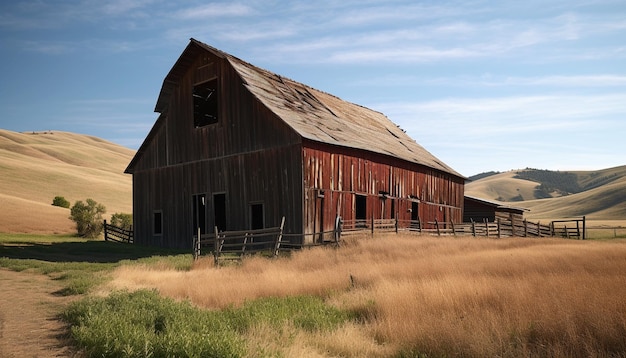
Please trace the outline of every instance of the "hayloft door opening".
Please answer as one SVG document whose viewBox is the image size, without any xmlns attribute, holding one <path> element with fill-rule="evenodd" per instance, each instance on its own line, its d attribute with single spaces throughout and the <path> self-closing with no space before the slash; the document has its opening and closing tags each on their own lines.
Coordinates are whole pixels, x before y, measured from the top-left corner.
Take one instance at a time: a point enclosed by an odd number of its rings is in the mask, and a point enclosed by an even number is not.
<svg viewBox="0 0 626 358">
<path fill-rule="evenodd" d="M 255 204 L 250 204 L 250 229 L 255 230 L 264 228 L 264 207 L 262 203 Z"/>
<path fill-rule="evenodd" d="M 218 229 L 218 231 L 226 231 L 226 194 L 224 193 L 213 194 L 214 216 L 214 224 Z"/>
<path fill-rule="evenodd" d="M 217 91 L 218 83 L 217 78 L 206 82 L 198 84 L 193 87 L 193 103 L 194 123 L 194 127 L 197 128 L 217 123 L 218 121 L 218 95 Z"/>
<path fill-rule="evenodd" d="M 355 214 L 356 226 L 361 227 L 365 227 L 367 218 L 367 196 L 363 195 L 355 195 Z"/>
<path fill-rule="evenodd" d="M 206 220 L 206 194 L 198 194 L 193 196 L 193 213 L 192 211 L 193 219 L 193 232 L 196 236 L 199 229 L 201 234 L 206 234 L 207 225 Z"/>
</svg>

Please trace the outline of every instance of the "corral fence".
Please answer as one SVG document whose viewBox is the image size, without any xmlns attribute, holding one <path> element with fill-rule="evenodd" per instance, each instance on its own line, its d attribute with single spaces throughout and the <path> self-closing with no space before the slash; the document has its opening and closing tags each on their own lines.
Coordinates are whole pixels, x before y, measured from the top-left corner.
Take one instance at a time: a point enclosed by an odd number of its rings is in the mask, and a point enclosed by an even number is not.
<svg viewBox="0 0 626 358">
<path fill-rule="evenodd" d="M 508 220 L 498 219 L 494 222 L 490 222 L 486 220 L 479 222 L 474 221 L 462 223 L 431 221 L 386 219 L 375 219 L 371 220 L 347 220 L 343 221 L 343 227 L 340 233 L 345 234 L 360 232 L 367 230 L 372 233 L 384 231 L 391 232 L 414 232 L 441 236 L 444 235 L 464 235 L 494 237 L 510 237 L 514 236 L 523 237 L 546 237 L 555 236 L 552 224 L 543 224 L 539 222 L 535 223 L 527 220 Z"/>
<path fill-rule="evenodd" d="M 284 233 L 285 218 L 283 216 L 280 226 L 276 227 L 254 230 L 232 231 L 218 231 L 216 226 L 213 234 L 201 234 L 198 229 L 198 234 L 194 236 L 193 253 L 194 259 L 198 259 L 203 253 L 211 252 L 214 258 L 215 265 L 219 266 L 220 260 L 228 260 L 239 259 L 248 254 L 264 253 L 270 256 L 277 256 L 280 252 L 298 250 L 307 247 L 327 245 L 340 245 L 342 236 L 357 233 L 370 232 L 371 234 L 383 232 L 407 232 L 443 236 L 452 236 L 456 235 L 490 237 L 498 238 L 505 237 L 560 237 L 585 239 L 585 218 L 553 221 L 547 224 L 525 220 L 511 220 L 497 219 L 494 223 L 490 221 L 462 223 L 432 221 L 424 222 L 417 220 L 379 219 L 365 220 L 342 220 L 341 217 L 336 217 L 334 229 L 330 231 L 307 234 L 292 234 Z M 290 238 L 297 238 L 305 244 L 292 243 Z M 306 236 L 313 236 L 313 240 L 306 240 Z"/>
<path fill-rule="evenodd" d="M 584 240 L 586 237 L 586 219 L 584 215 L 582 218 L 576 219 L 555 220 L 551 222 L 551 228 L 553 236 L 557 236 L 567 238 L 580 239 Z"/>
<path fill-rule="evenodd" d="M 198 259 L 205 248 L 213 253 L 215 266 L 218 266 L 220 260 L 240 259 L 243 255 L 265 252 L 273 256 L 278 255 L 282 241 L 285 219 L 283 216 L 280 226 L 276 227 L 252 230 L 234 231 L 224 231 L 220 232 L 216 226 L 213 234 L 201 234 L 198 228 L 198 233 L 194 238 L 194 259 Z"/>
<path fill-rule="evenodd" d="M 105 241 L 110 241 L 126 243 L 134 243 L 134 237 L 132 227 L 130 229 L 126 229 L 109 224 L 104 219 L 103 225 L 104 237 Z"/>
</svg>

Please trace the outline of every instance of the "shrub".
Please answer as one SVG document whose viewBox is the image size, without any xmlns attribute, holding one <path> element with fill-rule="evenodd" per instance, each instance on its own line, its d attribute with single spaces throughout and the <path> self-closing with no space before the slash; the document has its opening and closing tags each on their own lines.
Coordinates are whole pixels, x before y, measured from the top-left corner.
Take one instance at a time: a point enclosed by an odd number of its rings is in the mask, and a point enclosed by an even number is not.
<svg viewBox="0 0 626 358">
<path fill-rule="evenodd" d="M 53 206 L 57 206 L 65 208 L 69 208 L 70 206 L 70 202 L 63 197 L 61 196 L 56 196 L 53 200 L 52 204 Z"/>
<path fill-rule="evenodd" d="M 77 231 L 78 235 L 82 237 L 95 238 L 99 236 L 103 229 L 102 216 L 106 211 L 106 207 L 92 199 L 86 199 L 86 203 L 78 201 L 72 206 L 70 219 L 76 223 Z"/>
<path fill-rule="evenodd" d="M 126 230 L 130 230 L 132 228 L 133 220 L 132 214 L 122 213 L 114 213 L 111 217 L 111 225 L 122 228 Z"/>
</svg>

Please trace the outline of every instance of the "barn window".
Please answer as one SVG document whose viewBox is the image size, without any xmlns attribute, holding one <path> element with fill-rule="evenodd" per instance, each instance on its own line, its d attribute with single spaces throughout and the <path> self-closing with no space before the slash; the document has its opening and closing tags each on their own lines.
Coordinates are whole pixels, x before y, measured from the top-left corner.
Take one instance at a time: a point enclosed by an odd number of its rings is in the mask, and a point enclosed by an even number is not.
<svg viewBox="0 0 626 358">
<path fill-rule="evenodd" d="M 154 235 L 161 235 L 163 231 L 162 228 L 162 212 L 160 211 L 154 211 L 153 216 L 153 231 Z"/>
<path fill-rule="evenodd" d="M 202 83 L 198 84 L 193 87 L 193 100 L 194 122 L 194 127 L 196 128 L 218 123 L 218 92 L 217 94 L 218 82 L 216 77 L 215 79 Z"/>
<path fill-rule="evenodd" d="M 264 229 L 264 207 L 262 203 L 255 203 L 250 205 L 250 228 L 253 230 L 260 229 Z"/>
</svg>

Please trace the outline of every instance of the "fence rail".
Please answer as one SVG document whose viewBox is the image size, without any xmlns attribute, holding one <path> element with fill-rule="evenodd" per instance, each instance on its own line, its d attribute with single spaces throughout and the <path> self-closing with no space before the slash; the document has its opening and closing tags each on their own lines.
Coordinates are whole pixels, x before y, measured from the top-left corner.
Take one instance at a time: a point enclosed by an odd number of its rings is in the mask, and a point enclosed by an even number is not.
<svg viewBox="0 0 626 358">
<path fill-rule="evenodd" d="M 134 243 L 134 236 L 132 228 L 128 229 L 121 228 L 107 223 L 104 219 L 103 225 L 104 237 L 105 241 L 110 241 L 126 243 Z"/>
<path fill-rule="evenodd" d="M 215 265 L 219 266 L 219 260 L 240 259 L 243 255 L 263 252 L 267 252 L 276 257 L 281 247 L 285 219 L 283 216 L 280 227 L 275 227 L 255 230 L 229 231 L 219 232 L 216 226 L 213 234 L 207 234 L 194 236 L 194 259 L 197 259 L 201 254 L 203 248 L 209 248 L 213 253 Z"/>
<path fill-rule="evenodd" d="M 342 234 L 347 234 L 368 231 L 372 232 L 391 231 L 397 232 L 402 231 L 416 232 L 437 235 L 465 235 L 495 237 L 509 237 L 513 236 L 530 237 L 541 237 L 560 236 L 558 226 L 555 232 L 553 223 L 543 224 L 539 222 L 534 223 L 526 220 L 520 221 L 514 221 L 498 219 L 494 222 L 482 221 L 484 222 L 472 222 L 459 223 L 434 221 L 424 222 L 417 220 L 375 219 L 377 220 L 347 220 L 343 221 L 343 225 Z M 574 238 L 584 238 L 584 236 L 571 234 L 565 237 Z"/>
</svg>

